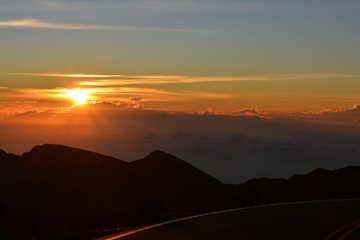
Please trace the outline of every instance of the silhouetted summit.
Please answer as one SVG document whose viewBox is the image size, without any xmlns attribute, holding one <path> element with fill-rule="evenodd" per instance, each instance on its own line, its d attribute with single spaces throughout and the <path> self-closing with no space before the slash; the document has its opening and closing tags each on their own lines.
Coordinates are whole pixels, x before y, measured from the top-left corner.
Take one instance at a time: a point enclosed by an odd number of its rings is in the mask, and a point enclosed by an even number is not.
<svg viewBox="0 0 360 240">
<path fill-rule="evenodd" d="M 331 174 L 331 171 L 323 168 L 318 168 L 312 171 L 307 174 L 309 176 L 325 176 Z"/>
<path fill-rule="evenodd" d="M 173 207 L 178 207 L 182 206 L 188 209 L 205 209 L 214 208 L 219 205 L 218 198 L 223 192 L 225 185 L 218 180 L 212 177 L 182 160 L 162 151 L 156 150 L 144 158 L 130 163 L 130 167 L 132 175 L 139 184 L 139 190 L 145 194 L 147 199 L 158 199 L 173 203 Z"/>
<path fill-rule="evenodd" d="M 148 180 L 150 179 L 153 180 L 158 179 L 159 183 L 168 180 L 187 181 L 185 182 L 192 181 L 192 186 L 199 184 L 206 184 L 203 188 L 207 185 L 213 187 L 221 185 L 221 186 L 225 185 L 218 180 L 210 176 L 204 172 L 194 167 L 188 163 L 176 157 L 162 151 L 156 150 L 144 158 L 139 160 L 133 161 L 130 164 L 131 169 L 132 167 L 134 173 L 144 177 Z"/>
<path fill-rule="evenodd" d="M 127 163 L 118 159 L 107 156 L 89 151 L 84 150 L 76 148 L 73 148 L 61 145 L 45 144 L 40 146 L 36 146 L 29 151 L 28 153 L 24 153 L 22 157 L 30 161 L 43 161 L 50 162 L 48 161 L 56 162 L 60 163 L 61 162 L 69 164 L 79 164 L 79 166 L 83 166 L 95 164 L 105 164 L 110 163 L 120 165 L 126 165 Z"/>
<path fill-rule="evenodd" d="M 149 155 L 142 159 L 146 159 L 150 158 L 148 159 L 157 158 L 177 158 L 165 152 L 158 150 L 154 150 L 154 151 L 149 154 Z"/>
</svg>

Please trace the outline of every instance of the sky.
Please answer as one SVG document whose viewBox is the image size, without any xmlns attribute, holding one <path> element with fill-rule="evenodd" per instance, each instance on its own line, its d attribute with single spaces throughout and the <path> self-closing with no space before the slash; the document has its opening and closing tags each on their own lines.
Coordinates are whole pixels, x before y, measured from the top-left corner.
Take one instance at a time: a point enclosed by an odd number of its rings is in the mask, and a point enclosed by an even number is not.
<svg viewBox="0 0 360 240">
<path fill-rule="evenodd" d="M 0 149 L 20 154 L 38 143 L 57 143 L 80 147 L 129 160 L 139 158 L 156 148 L 177 154 L 225 181 L 241 181 L 252 177 L 271 176 L 285 176 L 295 172 L 303 172 L 319 166 L 335 167 L 356 163 L 356 145 L 359 141 L 360 107 L 360 30 L 360 2 L 356 0 L 251 0 L 92 0 L 0 0 Z M 282 156 L 282 144 L 294 144 L 292 155 Z M 279 162 L 279 158 L 292 158 L 299 162 L 290 166 Z M 338 146 L 337 154 L 321 151 L 327 146 Z M 349 154 L 342 163 L 336 160 L 341 152 Z M 246 152 L 239 142 L 248 142 Z M 267 164 L 258 162 L 269 155 Z M 270 154 L 266 150 L 273 145 L 275 150 Z"/>
</svg>

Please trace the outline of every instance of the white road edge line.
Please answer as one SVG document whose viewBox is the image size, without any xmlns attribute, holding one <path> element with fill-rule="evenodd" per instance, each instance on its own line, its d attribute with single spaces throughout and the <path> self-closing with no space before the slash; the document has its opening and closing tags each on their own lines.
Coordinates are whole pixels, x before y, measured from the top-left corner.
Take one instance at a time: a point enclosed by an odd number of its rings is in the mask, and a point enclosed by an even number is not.
<svg viewBox="0 0 360 240">
<path fill-rule="evenodd" d="M 131 231 L 123 233 L 121 233 L 118 235 L 107 238 L 106 237 L 98 238 L 100 240 L 114 240 L 130 235 L 147 230 L 158 227 L 173 223 L 187 220 L 200 217 L 225 213 L 234 211 L 252 209 L 267 207 L 273 206 L 290 205 L 305 203 L 315 203 L 326 202 L 347 201 L 360 201 L 360 199 L 334 199 L 330 200 L 326 200 L 304 201 L 293 202 L 283 203 L 279 203 L 262 205 L 247 207 L 238 208 L 232 209 L 213 212 L 186 217 L 178 219 L 155 224 L 145 227 Z"/>
</svg>

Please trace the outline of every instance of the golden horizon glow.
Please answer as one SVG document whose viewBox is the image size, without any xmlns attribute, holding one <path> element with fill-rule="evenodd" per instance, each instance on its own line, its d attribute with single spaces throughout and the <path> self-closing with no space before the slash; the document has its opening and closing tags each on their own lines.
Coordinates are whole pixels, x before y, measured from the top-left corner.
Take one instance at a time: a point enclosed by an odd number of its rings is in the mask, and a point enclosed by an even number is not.
<svg viewBox="0 0 360 240">
<path fill-rule="evenodd" d="M 117 102 L 121 103 L 134 102 L 130 99 L 140 99 L 144 107 L 151 109 L 165 109 L 175 111 L 203 111 L 207 109 L 213 109 L 217 112 L 230 112 L 256 105 L 265 111 L 282 114 L 287 117 L 289 113 L 300 112 L 304 113 L 317 112 L 322 109 L 336 109 L 347 108 L 357 103 L 359 94 L 356 90 L 359 86 L 360 75 L 324 74 L 292 74 L 233 76 L 207 76 L 155 75 L 124 75 L 106 74 L 98 75 L 94 73 L 76 71 L 71 74 L 47 73 L 0 73 L 0 75 L 13 75 L 38 76 L 35 81 L 27 81 L 25 86 L 21 88 L 18 84 L 22 78 L 14 78 L 14 81 L 4 80 L 0 83 L 1 98 L 4 106 L 12 105 L 14 109 L 13 113 L 18 112 L 17 104 L 23 108 L 24 103 L 28 105 L 25 109 L 36 109 L 36 107 L 60 108 L 83 104 L 101 102 Z M 41 76 L 54 77 L 54 84 L 41 86 L 50 80 L 41 79 Z M 342 84 L 346 79 L 347 85 Z M 65 80 L 63 77 L 71 78 Z"/>
</svg>

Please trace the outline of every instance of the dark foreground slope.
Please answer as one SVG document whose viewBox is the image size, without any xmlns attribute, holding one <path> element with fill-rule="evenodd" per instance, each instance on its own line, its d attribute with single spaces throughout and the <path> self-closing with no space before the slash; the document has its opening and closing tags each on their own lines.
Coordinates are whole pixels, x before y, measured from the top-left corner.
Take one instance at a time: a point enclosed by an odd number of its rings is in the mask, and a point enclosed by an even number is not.
<svg viewBox="0 0 360 240">
<path fill-rule="evenodd" d="M 59 145 L 46 145 L 34 147 L 30 152 L 18 156 L 0 151 L 0 221 L 2 234 L 12 233 L 18 239 L 28 239 L 31 235 L 35 239 L 50 239 L 55 236 L 64 236 L 56 239 L 81 239 L 71 233 L 93 229 L 110 228 L 116 226 L 136 226 L 173 217 L 222 209 L 279 202 L 321 199 L 348 198 L 360 198 L 360 189 L 353 186 L 360 182 L 360 167 L 349 167 L 332 171 L 318 169 L 306 175 L 296 175 L 287 180 L 283 179 L 256 179 L 237 185 L 226 185 L 180 159 L 160 151 L 155 151 L 143 159 L 129 163 L 114 158 L 91 152 Z"/>
</svg>

